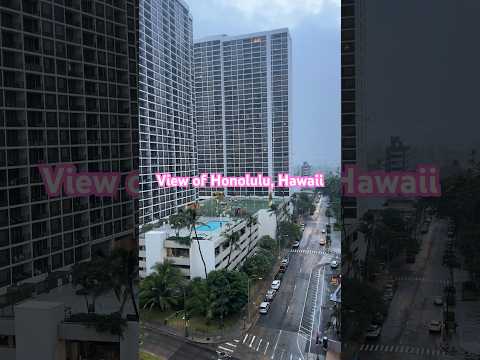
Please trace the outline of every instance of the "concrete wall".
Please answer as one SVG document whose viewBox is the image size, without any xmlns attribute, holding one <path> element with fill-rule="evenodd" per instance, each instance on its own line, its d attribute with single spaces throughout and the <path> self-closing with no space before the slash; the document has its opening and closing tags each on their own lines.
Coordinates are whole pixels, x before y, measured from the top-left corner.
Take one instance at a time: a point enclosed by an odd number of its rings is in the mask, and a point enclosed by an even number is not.
<svg viewBox="0 0 480 360">
<path fill-rule="evenodd" d="M 16 360 L 16 352 L 15 348 L 0 348 L 0 359 L 5 360 Z"/>
<path fill-rule="evenodd" d="M 205 278 L 205 271 L 198 246 L 197 240 L 194 240 L 191 245 L 190 250 L 190 276 L 193 280 L 193 278 L 198 277 Z M 215 245 L 213 241 L 205 240 L 199 240 L 202 255 L 206 264 L 207 273 L 211 271 L 215 270 Z"/>
<path fill-rule="evenodd" d="M 259 231 L 258 232 L 258 237 L 260 238 L 267 235 L 273 238 L 275 238 L 276 228 L 276 219 L 274 213 L 272 213 L 265 209 L 263 209 L 257 212 L 258 224 Z"/>
<path fill-rule="evenodd" d="M 120 360 L 135 360 L 139 359 L 139 322 L 128 322 L 128 326 L 124 333 L 123 339 L 120 344 Z"/>
<path fill-rule="evenodd" d="M 58 325 L 64 318 L 64 303 L 37 301 L 31 300 L 23 303 L 15 307 L 16 356 L 16 360 L 64 360 L 65 356 L 64 348 L 58 338 Z"/>
<path fill-rule="evenodd" d="M 145 251 L 147 255 L 145 263 L 146 263 L 146 270 L 144 276 L 148 276 L 152 271 L 152 267 L 158 262 L 162 262 L 165 257 L 165 251 L 164 244 L 166 239 L 168 235 L 167 230 L 153 230 L 145 233 Z"/>
</svg>

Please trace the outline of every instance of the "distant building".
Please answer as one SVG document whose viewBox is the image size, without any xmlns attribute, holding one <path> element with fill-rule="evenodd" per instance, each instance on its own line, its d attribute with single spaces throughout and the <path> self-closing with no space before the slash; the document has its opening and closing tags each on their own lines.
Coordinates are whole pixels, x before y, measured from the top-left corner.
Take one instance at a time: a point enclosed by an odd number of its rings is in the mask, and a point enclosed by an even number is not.
<svg viewBox="0 0 480 360">
<path fill-rule="evenodd" d="M 389 172 L 396 171 L 406 171 L 408 168 L 407 154 L 410 147 L 404 145 L 400 137 L 392 136 L 390 140 L 390 145 L 386 147 L 385 166 L 385 171 Z"/>
<path fill-rule="evenodd" d="M 312 174 L 312 169 L 311 165 L 307 162 L 303 162 L 301 169 L 301 176 L 311 176 Z"/>
<path fill-rule="evenodd" d="M 199 173 L 218 173 L 228 176 L 242 176 L 246 173 L 270 176 L 275 181 L 278 173 L 291 173 L 291 120 L 292 104 L 290 99 L 291 83 L 291 38 L 287 28 L 269 31 L 235 36 L 219 35 L 198 40 L 194 44 L 194 86 L 196 134 Z M 226 189 L 226 195 L 242 196 L 247 195 L 268 196 L 268 190 L 260 188 Z M 274 196 L 289 196 L 289 189 L 276 188 Z M 214 192 L 224 189 L 200 189 L 200 196 L 210 196 Z"/>
<path fill-rule="evenodd" d="M 184 0 L 145 0 L 140 2 L 139 59 L 139 99 L 140 183 L 139 216 L 141 225 L 156 222 L 176 213 L 178 209 L 195 202 L 197 198 L 196 188 L 170 187 L 159 187 L 154 174 L 158 172 L 163 173 L 170 173 L 174 176 L 191 177 L 197 174 L 193 112 L 192 51 L 193 46 L 192 19 L 188 6 Z"/>
</svg>

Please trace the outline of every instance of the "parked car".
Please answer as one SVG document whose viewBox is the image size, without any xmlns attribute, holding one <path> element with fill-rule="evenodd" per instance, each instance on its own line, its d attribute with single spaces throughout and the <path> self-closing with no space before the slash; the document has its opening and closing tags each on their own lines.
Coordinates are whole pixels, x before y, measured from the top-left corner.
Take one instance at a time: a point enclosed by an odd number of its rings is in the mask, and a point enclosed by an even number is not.
<svg viewBox="0 0 480 360">
<path fill-rule="evenodd" d="M 288 258 L 284 258 L 284 260 L 283 258 L 280 264 L 280 267 L 279 272 L 284 273 L 287 269 L 289 264 L 289 260 Z"/>
<path fill-rule="evenodd" d="M 269 289 L 266 294 L 265 297 L 265 301 L 269 302 L 273 301 L 273 300 L 275 296 L 277 291 L 273 289 Z"/>
<path fill-rule="evenodd" d="M 442 326 L 442 325 L 441 321 L 436 320 L 432 320 L 429 325 L 429 332 L 433 333 L 437 333 L 441 332 Z"/>
<path fill-rule="evenodd" d="M 334 269 L 338 268 L 339 264 L 337 260 L 333 260 L 330 265 L 331 268 Z"/>
<path fill-rule="evenodd" d="M 281 280 L 274 280 L 271 285 L 271 289 L 275 290 L 279 290 L 281 284 Z"/>
<path fill-rule="evenodd" d="M 295 241 L 292 245 L 292 248 L 298 248 L 300 244 L 300 242 L 299 241 Z"/>
<path fill-rule="evenodd" d="M 380 325 L 375 324 L 371 324 L 367 330 L 366 334 L 366 338 L 369 339 L 374 339 L 378 338 L 381 332 L 382 328 Z"/>
<path fill-rule="evenodd" d="M 435 297 L 433 301 L 435 303 L 433 304 L 439 306 L 443 305 L 443 298 L 440 296 L 436 296 L 438 297 Z"/>
<path fill-rule="evenodd" d="M 260 314 L 267 314 L 270 308 L 270 303 L 268 302 L 262 302 L 259 307 L 259 310 Z"/>
</svg>

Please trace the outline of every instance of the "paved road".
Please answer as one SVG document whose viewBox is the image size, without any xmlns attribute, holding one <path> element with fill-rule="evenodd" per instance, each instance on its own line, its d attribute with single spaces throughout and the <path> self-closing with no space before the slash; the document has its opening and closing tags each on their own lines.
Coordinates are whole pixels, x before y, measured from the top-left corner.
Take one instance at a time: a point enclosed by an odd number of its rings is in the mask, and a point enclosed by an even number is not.
<svg viewBox="0 0 480 360">
<path fill-rule="evenodd" d="M 428 233 L 424 235 L 422 248 L 416 259 L 415 264 L 405 265 L 405 270 L 398 279 L 398 287 L 390 306 L 389 313 L 384 324 L 380 338 L 372 342 L 366 342 L 361 348 L 360 359 L 377 360 L 389 360 L 404 359 L 408 360 L 433 359 L 440 359 L 447 358 L 441 348 L 442 339 L 441 335 L 428 333 L 428 325 L 431 320 L 442 320 L 442 307 L 433 305 L 433 299 L 437 296 L 442 296 L 444 287 L 449 279 L 448 269 L 442 265 L 442 258 L 447 239 L 447 225 L 445 221 L 439 220 L 433 220 Z"/>
<path fill-rule="evenodd" d="M 142 328 L 143 338 L 143 342 L 141 346 L 142 350 L 144 350 L 162 357 L 169 360 L 217 360 L 217 355 L 215 350 L 207 347 L 200 346 L 187 342 L 182 338 L 166 335 L 162 332 L 156 330 L 152 327 Z"/>
<path fill-rule="evenodd" d="M 282 280 L 282 286 L 274 300 L 271 309 L 268 314 L 261 316 L 254 327 L 240 339 L 235 339 L 219 346 L 224 349 L 229 349 L 235 356 L 244 360 L 258 359 L 283 360 L 297 360 L 316 359 L 314 346 L 311 346 L 311 339 L 315 343 L 317 329 L 322 328 L 321 323 L 322 304 L 328 304 L 328 281 L 324 281 L 332 271 L 329 266 L 333 255 L 318 243 L 328 219 L 324 216 L 325 210 L 325 199 L 320 202 L 314 215 L 308 218 L 305 223 L 305 229 L 299 249 L 290 251 L 290 264 Z M 339 243 L 335 242 L 335 247 L 339 248 Z"/>
</svg>

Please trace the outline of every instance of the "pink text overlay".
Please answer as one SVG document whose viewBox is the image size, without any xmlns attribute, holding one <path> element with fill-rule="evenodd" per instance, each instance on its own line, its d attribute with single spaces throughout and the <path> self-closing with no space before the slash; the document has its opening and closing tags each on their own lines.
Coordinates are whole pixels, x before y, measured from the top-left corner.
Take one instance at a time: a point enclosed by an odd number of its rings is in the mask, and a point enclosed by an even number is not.
<svg viewBox="0 0 480 360">
<path fill-rule="evenodd" d="M 415 171 L 396 171 L 392 172 L 378 171 L 365 172 L 353 165 L 345 165 L 342 175 L 342 195 L 350 197 L 395 197 L 399 196 L 408 197 L 437 197 L 441 196 L 441 190 L 439 173 L 439 169 L 432 165 L 418 165 Z"/>
<path fill-rule="evenodd" d="M 290 176 L 289 174 L 281 173 L 277 175 L 276 183 L 271 177 L 261 174 L 253 175 L 247 174 L 239 177 L 229 176 L 225 176 L 221 174 L 214 173 L 210 174 L 204 173 L 199 176 L 191 177 L 181 177 L 173 176 L 169 173 L 156 173 L 155 176 L 159 187 L 164 187 L 168 188 L 177 187 L 186 188 L 190 187 L 199 188 L 270 188 L 291 188 L 295 187 L 308 188 L 317 188 L 324 187 L 325 183 L 323 174 L 316 174 L 312 176 Z"/>
<path fill-rule="evenodd" d="M 47 165 L 37 165 L 47 193 L 51 197 L 56 197 L 62 195 L 62 190 L 65 195 L 70 196 L 78 197 L 95 195 L 100 197 L 116 197 L 122 178 L 122 174 L 118 172 L 77 172 L 76 167 L 72 164 L 62 164 L 53 168 Z M 123 184 L 130 197 L 139 197 L 139 177 L 137 171 L 132 171 L 125 178 Z"/>
</svg>

